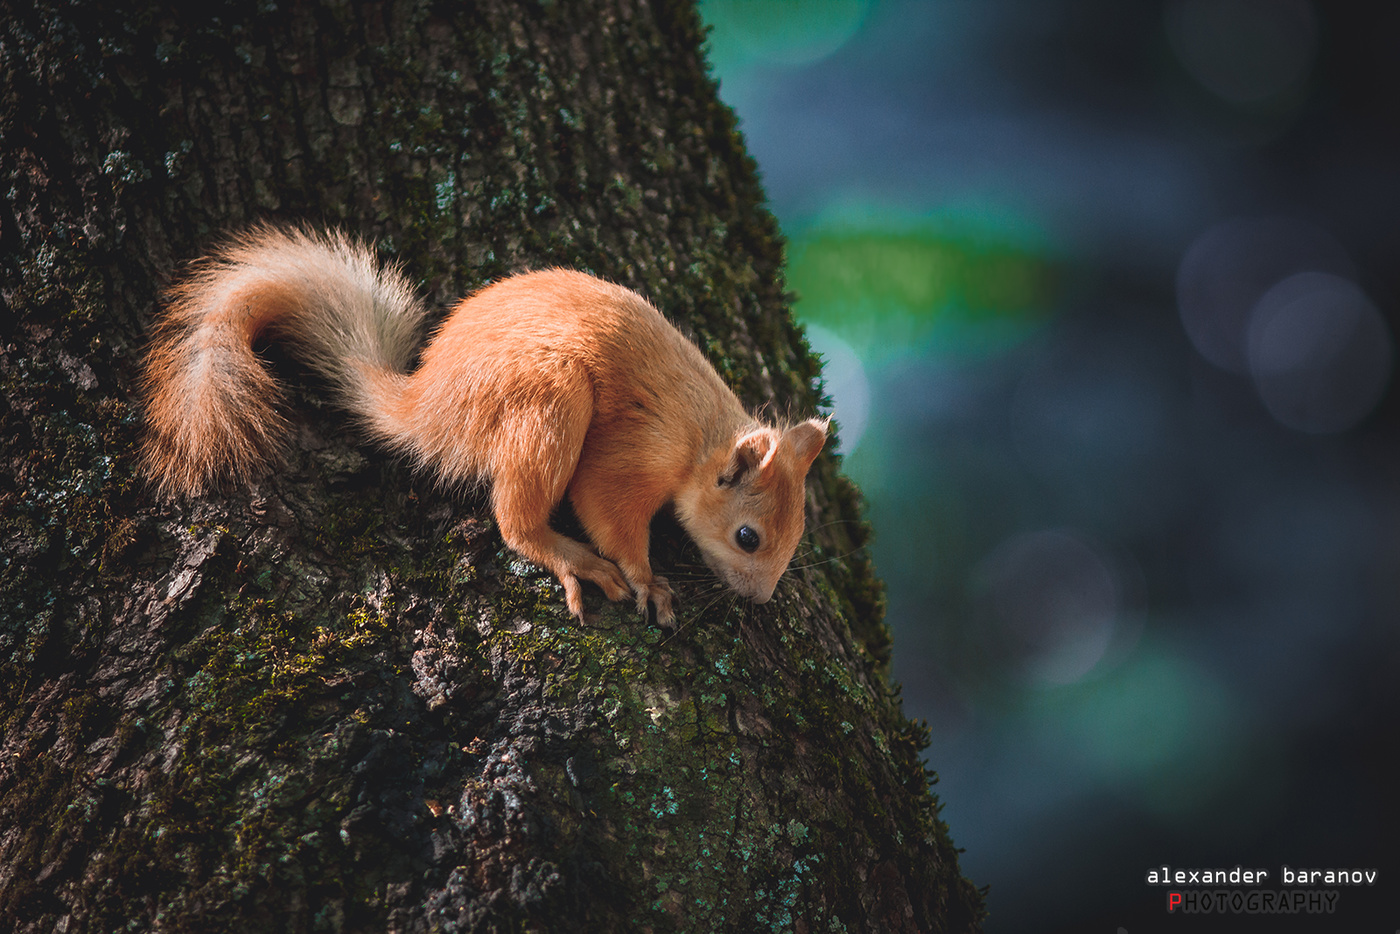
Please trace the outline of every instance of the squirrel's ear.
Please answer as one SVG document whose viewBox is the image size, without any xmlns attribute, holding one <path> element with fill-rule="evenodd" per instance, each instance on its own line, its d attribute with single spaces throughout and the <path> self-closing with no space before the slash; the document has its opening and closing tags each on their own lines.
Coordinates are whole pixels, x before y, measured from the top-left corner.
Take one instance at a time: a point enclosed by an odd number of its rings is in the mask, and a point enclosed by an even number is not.
<svg viewBox="0 0 1400 934">
<path fill-rule="evenodd" d="M 720 486 L 733 486 L 753 471 L 761 471 L 768 466 L 776 452 L 780 439 L 778 432 L 771 427 L 762 427 L 746 434 L 736 441 L 724 470 L 719 479 Z"/>
<path fill-rule="evenodd" d="M 804 473 L 809 469 L 816 456 L 824 446 L 830 420 L 813 418 L 793 426 L 784 433 L 783 438 L 793 449 L 796 462 L 800 464 Z"/>
</svg>

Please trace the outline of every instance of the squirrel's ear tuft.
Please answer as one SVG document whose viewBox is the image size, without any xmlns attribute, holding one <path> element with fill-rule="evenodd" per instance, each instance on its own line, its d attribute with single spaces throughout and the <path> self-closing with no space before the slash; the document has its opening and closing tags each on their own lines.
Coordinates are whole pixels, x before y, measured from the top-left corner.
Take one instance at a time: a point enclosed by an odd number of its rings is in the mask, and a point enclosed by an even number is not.
<svg viewBox="0 0 1400 934">
<path fill-rule="evenodd" d="M 819 419 L 813 418 L 788 428 L 782 437 L 793 449 L 796 462 L 800 464 L 804 473 L 810 466 L 823 447 L 826 439 L 830 419 Z"/>
<path fill-rule="evenodd" d="M 733 486 L 755 471 L 761 472 L 768 467 L 779 445 L 780 436 L 775 428 L 761 427 L 739 438 L 736 442 L 719 481 L 722 486 Z"/>
</svg>

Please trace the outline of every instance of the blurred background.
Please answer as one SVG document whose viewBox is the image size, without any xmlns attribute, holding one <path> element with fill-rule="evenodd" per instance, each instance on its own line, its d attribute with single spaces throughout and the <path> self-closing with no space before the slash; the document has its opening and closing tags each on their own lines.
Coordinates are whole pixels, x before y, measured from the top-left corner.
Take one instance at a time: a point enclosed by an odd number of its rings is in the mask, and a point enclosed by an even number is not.
<svg viewBox="0 0 1400 934">
<path fill-rule="evenodd" d="M 788 285 L 826 367 L 846 470 L 867 493 L 907 714 L 931 724 L 930 764 L 968 877 L 990 887 L 988 931 L 1400 930 L 1396 754 L 1400 736 L 1400 412 L 1394 371 L 1400 294 L 1400 6 L 1332 0 L 705 0 L 711 60 L 788 238 Z M 1144 880 L 1159 865 L 1185 868 L 1266 868 L 1273 889 L 1281 868 L 1378 868 L 1376 888 L 1344 888 L 1331 918 L 1169 918 L 1163 889 Z"/>
</svg>

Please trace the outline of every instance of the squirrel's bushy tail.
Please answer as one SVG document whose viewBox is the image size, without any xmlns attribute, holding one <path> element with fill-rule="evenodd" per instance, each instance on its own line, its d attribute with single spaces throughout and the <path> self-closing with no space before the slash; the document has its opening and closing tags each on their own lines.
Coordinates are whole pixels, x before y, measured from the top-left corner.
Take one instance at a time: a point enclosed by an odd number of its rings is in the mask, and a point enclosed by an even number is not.
<svg viewBox="0 0 1400 934">
<path fill-rule="evenodd" d="M 144 366 L 143 385 L 149 425 L 142 456 L 149 474 L 165 494 L 197 495 L 224 478 L 248 479 L 265 471 L 279 454 L 288 425 L 280 412 L 282 391 L 253 350 L 253 341 L 262 333 L 289 338 L 294 352 L 333 383 L 341 402 L 371 423 L 393 404 L 403 385 L 405 370 L 417 346 L 424 309 L 400 271 L 380 265 L 370 249 L 337 233 L 319 235 L 296 229 L 259 226 L 235 238 L 200 263 L 174 288 L 173 299 L 158 325 Z"/>
</svg>

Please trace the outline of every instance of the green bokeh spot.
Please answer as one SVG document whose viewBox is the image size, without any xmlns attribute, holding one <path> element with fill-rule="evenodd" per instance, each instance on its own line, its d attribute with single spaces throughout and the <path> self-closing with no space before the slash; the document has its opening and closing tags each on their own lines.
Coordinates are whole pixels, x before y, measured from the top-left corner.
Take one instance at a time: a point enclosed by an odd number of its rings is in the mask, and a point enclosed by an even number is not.
<svg viewBox="0 0 1400 934">
<path fill-rule="evenodd" d="M 817 228 L 794 235 L 788 249 L 788 283 L 799 298 L 794 310 L 804 320 L 830 328 L 864 355 L 923 348 L 936 341 L 943 352 L 993 352 L 1018 342 L 1045 318 L 1056 297 L 1056 270 L 1049 258 L 1027 247 L 934 230 L 884 229 L 838 226 Z"/>
<path fill-rule="evenodd" d="M 1062 723 L 1062 738 L 1113 785 L 1134 789 L 1144 805 L 1167 815 L 1202 806 L 1233 787 L 1247 750 L 1247 729 L 1236 702 L 1219 679 L 1164 646 L 1150 643 L 1139 647 L 1125 664 L 1104 677 L 1060 690 L 1054 699 L 1047 698 L 1041 713 L 1045 730 L 1054 730 L 1050 723 Z"/>
<path fill-rule="evenodd" d="M 713 28 L 709 40 L 709 56 L 717 74 L 728 75 L 733 68 L 751 64 L 802 65 L 817 61 L 835 52 L 860 30 L 870 6 L 870 0 L 705 0 L 700 5 L 702 19 Z"/>
</svg>

